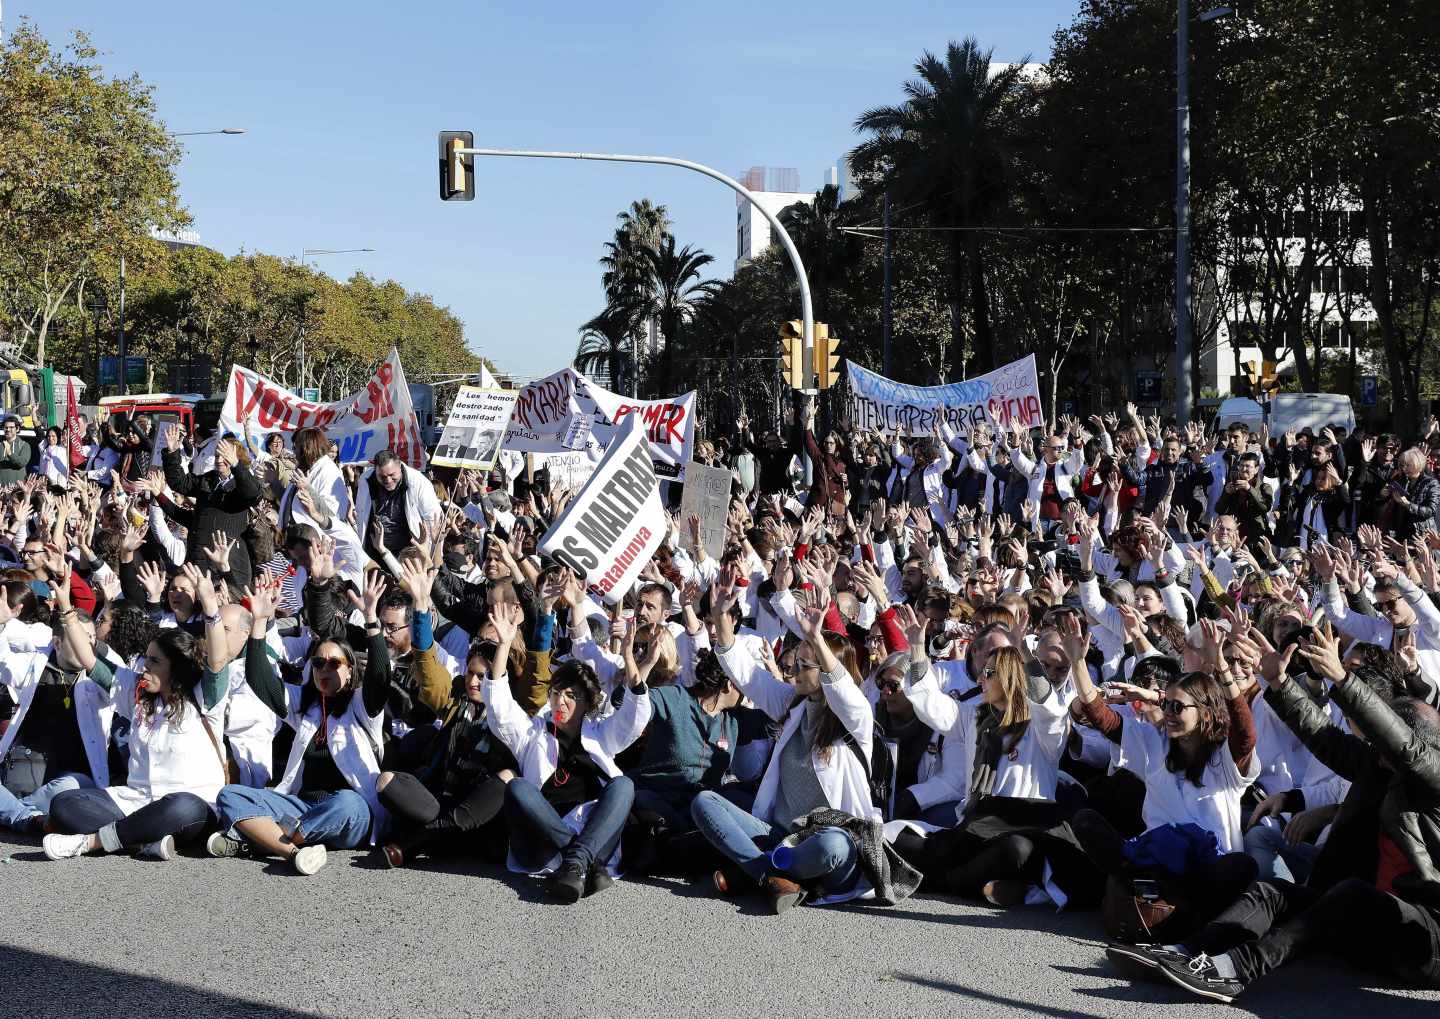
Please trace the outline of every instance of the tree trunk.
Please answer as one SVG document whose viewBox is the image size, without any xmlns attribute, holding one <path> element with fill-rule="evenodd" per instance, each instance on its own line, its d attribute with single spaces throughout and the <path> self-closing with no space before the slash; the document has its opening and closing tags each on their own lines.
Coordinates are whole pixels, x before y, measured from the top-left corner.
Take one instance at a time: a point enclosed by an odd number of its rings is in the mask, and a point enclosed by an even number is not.
<svg viewBox="0 0 1440 1019">
<path fill-rule="evenodd" d="M 1394 316 L 1390 298 L 1388 223 L 1381 210 L 1382 188 L 1373 163 L 1366 166 L 1361 179 L 1361 196 L 1371 257 L 1370 296 L 1380 327 L 1391 385 L 1392 428 L 1406 440 L 1415 434 L 1416 419 L 1409 396 L 1410 387 L 1407 383 L 1403 340 Z"/>
<path fill-rule="evenodd" d="M 998 352 L 995 347 L 991 323 L 990 303 L 979 234 L 974 232 L 966 232 L 967 260 L 970 274 L 972 307 L 977 351 L 980 367 L 987 371 L 996 369 Z"/>
<path fill-rule="evenodd" d="M 964 235 L 958 232 L 949 233 L 951 281 L 950 309 L 951 313 L 951 343 L 948 360 L 949 364 L 946 381 L 959 381 L 965 377 L 965 338 L 963 334 L 961 310 L 965 301 L 966 284 Z"/>
</svg>

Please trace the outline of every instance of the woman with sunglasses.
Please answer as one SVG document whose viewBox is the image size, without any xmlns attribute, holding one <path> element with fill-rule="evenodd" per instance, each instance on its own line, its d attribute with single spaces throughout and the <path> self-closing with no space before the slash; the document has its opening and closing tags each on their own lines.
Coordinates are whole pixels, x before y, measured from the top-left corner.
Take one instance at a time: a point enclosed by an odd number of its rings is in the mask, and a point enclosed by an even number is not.
<svg viewBox="0 0 1440 1019">
<path fill-rule="evenodd" d="M 844 634 L 827 632 L 824 626 L 830 591 L 819 584 L 808 591 L 801 621 L 807 641 L 781 654 L 787 682 L 779 681 L 737 641 L 728 608 L 737 594 L 737 572 L 729 567 L 711 590 L 718 659 L 733 684 L 782 727 L 751 812 L 746 812 L 712 790 L 699 793 L 690 811 L 702 835 L 733 864 L 714 874 L 715 889 L 725 895 L 747 884 L 764 888 L 777 915 L 815 895 L 832 902 L 864 891 L 857 839 L 844 828 L 826 826 L 778 857 L 771 852 L 816 809 L 829 808 L 863 820 L 881 820 L 881 808 L 872 801 L 867 765 L 874 750 L 874 714 L 858 683 L 854 646 Z"/>
<path fill-rule="evenodd" d="M 254 619 L 245 653 L 246 680 L 261 701 L 296 731 L 291 751 L 278 785 L 268 790 L 228 784 L 217 799 L 222 829 L 208 839 L 207 851 L 220 858 L 250 851 L 287 860 L 298 873 L 311 876 L 327 863 L 327 849 L 351 849 L 378 837 L 388 817 L 376 794 L 384 711 L 390 683 L 387 653 L 377 611 L 386 586 L 379 572 L 369 574 L 362 597 L 350 596 L 362 611 L 369 648 L 363 676 L 354 651 L 343 640 L 323 639 L 314 644 L 309 657 L 309 683 L 283 682 L 267 652 L 266 633 L 276 611 L 277 587 L 262 586 L 246 592 Z"/>
<path fill-rule="evenodd" d="M 865 685 L 867 696 L 874 700 L 877 733 L 895 746 L 895 818 L 921 820 L 938 827 L 949 827 L 956 823 L 965 780 L 960 771 L 963 756 L 955 745 L 947 746 L 946 735 L 933 729 L 917 714 L 904 689 L 910 658 L 908 650 L 889 654 Z"/>
<path fill-rule="evenodd" d="M 606 702 L 593 668 L 579 661 L 567 661 L 552 675 L 547 706 L 532 718 L 514 701 L 507 674 L 510 648 L 524 616 L 514 604 L 497 605 L 492 619 L 499 641 L 482 692 L 490 730 L 514 753 L 521 775 L 506 785 L 504 809 L 509 826 L 512 869 L 547 875 L 546 893 L 565 905 L 611 886 L 614 855 L 634 800 L 634 782 L 622 774 L 614 759 L 642 735 L 652 715 L 651 698 L 643 679 L 627 689 L 618 709 L 602 718 L 597 716 Z"/>
<path fill-rule="evenodd" d="M 1142 815 L 1147 833 L 1166 825 L 1192 825 L 1214 836 L 1215 857 L 1200 847 L 1174 869 L 1157 870 L 1190 908 L 1176 911 L 1180 923 L 1207 918 L 1230 904 L 1256 876 L 1257 866 L 1244 852 L 1241 800 L 1260 774 L 1254 723 L 1246 697 L 1223 653 L 1224 633 L 1212 620 L 1201 620 L 1201 652 L 1206 671 L 1191 671 L 1172 681 L 1159 694 L 1130 687 L 1105 696 L 1096 688 L 1083 662 L 1087 643 L 1073 620 L 1061 619 L 1060 628 L 1064 646 L 1072 662 L 1072 675 L 1086 719 L 1121 749 L 1120 763 L 1146 783 Z M 1084 849 L 1102 870 L 1115 877 L 1132 876 L 1123 836 L 1097 812 L 1085 808 L 1070 822 Z M 1158 729 L 1131 714 L 1118 712 L 1106 701 L 1125 702 L 1137 696 L 1159 706 L 1165 718 Z"/>
</svg>

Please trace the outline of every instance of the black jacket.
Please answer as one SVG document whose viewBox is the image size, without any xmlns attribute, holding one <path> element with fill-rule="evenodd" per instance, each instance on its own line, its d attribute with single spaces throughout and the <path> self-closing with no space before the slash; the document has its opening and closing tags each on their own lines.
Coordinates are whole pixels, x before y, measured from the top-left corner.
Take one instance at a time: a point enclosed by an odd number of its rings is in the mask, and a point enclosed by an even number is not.
<svg viewBox="0 0 1440 1019">
<path fill-rule="evenodd" d="M 169 510 L 170 515 L 188 528 L 186 557 L 190 562 L 207 563 L 203 550 L 211 545 L 214 532 L 218 531 L 237 542 L 231 553 L 231 573 L 240 585 L 248 585 L 253 578 L 252 567 L 243 535 L 249 523 L 249 512 L 261 501 L 262 489 L 247 465 L 237 462 L 232 473 L 233 482 L 222 489 L 218 470 L 212 470 L 203 475 L 195 475 L 184 468 L 177 450 L 167 450 L 162 454 L 166 483 L 174 493 L 194 499 L 194 510 Z"/>
</svg>

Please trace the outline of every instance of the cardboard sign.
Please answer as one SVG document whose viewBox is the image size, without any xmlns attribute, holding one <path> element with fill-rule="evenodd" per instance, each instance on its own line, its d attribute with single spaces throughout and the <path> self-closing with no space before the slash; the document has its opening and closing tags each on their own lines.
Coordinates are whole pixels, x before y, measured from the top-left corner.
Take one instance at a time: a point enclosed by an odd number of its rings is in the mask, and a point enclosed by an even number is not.
<svg viewBox="0 0 1440 1019">
<path fill-rule="evenodd" d="M 459 390 L 432 458 L 433 464 L 489 471 L 498 457 L 517 395 L 514 391 L 463 386 Z"/>
<path fill-rule="evenodd" d="M 254 454 L 259 452 L 267 435 L 283 434 L 287 447 L 292 446 L 293 433 L 304 427 L 317 427 L 340 446 L 338 461 L 341 465 L 365 463 L 382 450 L 389 449 L 410 466 L 424 470 L 426 455 L 397 348 L 393 348 L 364 389 L 337 402 L 319 403 L 303 400 L 263 375 L 238 365 L 233 365 L 220 420 L 221 430 L 242 438 Z"/>
<path fill-rule="evenodd" d="M 732 473 L 727 469 L 691 463 L 686 465 L 685 478 L 678 521 L 682 547 L 691 553 L 695 551 L 688 521 L 691 516 L 699 517 L 701 540 L 707 554 L 718 561 L 724 552 L 728 514 L 731 495 Z"/>
<path fill-rule="evenodd" d="M 906 435 L 931 435 L 939 419 L 961 432 L 982 424 L 1004 429 L 1014 419 L 1029 428 L 1045 424 L 1033 354 L 976 378 L 943 386 L 923 387 L 899 383 L 847 361 L 850 390 L 850 421 L 857 430 L 870 431 L 884 429 Z"/>
<path fill-rule="evenodd" d="M 593 460 L 614 440 L 619 424 L 632 415 L 642 422 L 657 474 L 665 478 L 682 479 L 693 449 L 695 391 L 668 399 L 649 401 L 632 400 L 597 386 L 569 367 L 520 389 L 505 440 L 506 449 L 534 453 L 591 452 Z"/>
<path fill-rule="evenodd" d="M 582 491 L 575 497 L 542 538 L 538 548 L 575 571 L 595 596 L 612 605 L 622 600 L 666 536 L 669 523 L 660 499 L 659 484 L 643 428 L 637 420 L 627 423 L 612 442 Z"/>
</svg>

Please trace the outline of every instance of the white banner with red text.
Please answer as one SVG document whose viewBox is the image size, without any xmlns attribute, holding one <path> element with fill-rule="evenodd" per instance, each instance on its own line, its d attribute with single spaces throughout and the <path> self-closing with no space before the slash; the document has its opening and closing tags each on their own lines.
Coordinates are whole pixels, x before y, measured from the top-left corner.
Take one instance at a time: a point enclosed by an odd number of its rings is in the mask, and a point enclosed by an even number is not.
<svg viewBox="0 0 1440 1019">
<path fill-rule="evenodd" d="M 541 539 L 539 550 L 574 570 L 595 596 L 614 606 L 623 598 L 665 538 L 669 525 L 659 494 L 659 481 L 646 438 L 647 429 L 637 419 L 620 426 L 588 482 Z"/>
<path fill-rule="evenodd" d="M 279 433 L 289 449 L 295 432 L 304 427 L 318 427 L 339 446 L 339 464 L 367 463 L 376 453 L 388 448 L 413 468 L 424 470 L 426 455 L 398 351 L 394 347 L 364 388 L 341 400 L 328 403 L 308 402 L 261 374 L 238 365 L 233 365 L 220 422 L 221 430 L 241 437 L 253 454 L 259 451 L 266 436 Z"/>
<path fill-rule="evenodd" d="M 655 401 L 635 400 L 605 390 L 568 367 L 524 387 L 519 393 L 505 438 L 506 450 L 537 453 L 590 452 L 595 459 L 612 441 L 625 417 L 635 416 L 642 422 L 657 474 L 664 478 L 683 480 L 685 464 L 691 459 L 694 435 L 695 391 L 675 397 Z"/>
</svg>

